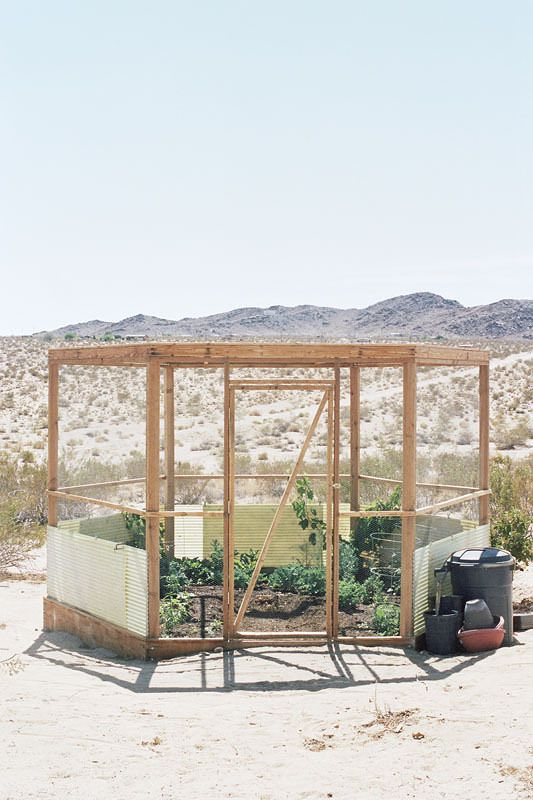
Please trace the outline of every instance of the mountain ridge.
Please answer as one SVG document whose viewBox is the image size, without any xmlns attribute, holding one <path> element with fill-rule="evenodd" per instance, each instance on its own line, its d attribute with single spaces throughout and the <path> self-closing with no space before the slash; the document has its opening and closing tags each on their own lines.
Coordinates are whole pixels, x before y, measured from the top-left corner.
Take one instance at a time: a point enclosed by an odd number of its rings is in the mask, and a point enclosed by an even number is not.
<svg viewBox="0 0 533 800">
<path fill-rule="evenodd" d="M 242 337 L 306 337 L 354 339 L 393 338 L 482 338 L 493 339 L 506 338 L 533 339 L 533 300 L 503 299 L 489 304 L 467 307 L 455 300 L 427 292 L 418 292 L 386 299 L 364 308 L 338 308 L 305 304 L 295 306 L 243 307 L 202 317 L 186 317 L 176 320 L 165 319 L 140 313 L 115 322 L 95 320 L 63 326 L 54 330 L 35 333 L 36 337 L 63 337 L 69 334 L 81 338 L 144 336 L 155 339 L 159 337 L 180 337 L 204 339 L 214 339 Z"/>
</svg>

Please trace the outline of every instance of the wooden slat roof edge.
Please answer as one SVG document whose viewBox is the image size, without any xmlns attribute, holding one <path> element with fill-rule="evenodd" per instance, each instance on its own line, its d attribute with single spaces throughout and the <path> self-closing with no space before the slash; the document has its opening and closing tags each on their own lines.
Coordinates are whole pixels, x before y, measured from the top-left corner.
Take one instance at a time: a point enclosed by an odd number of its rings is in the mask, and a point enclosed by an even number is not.
<svg viewBox="0 0 533 800">
<path fill-rule="evenodd" d="M 49 361 L 60 364 L 106 366 L 143 366 L 153 359 L 159 360 L 163 363 L 176 363 L 180 366 L 216 366 L 227 363 L 237 366 L 317 366 L 338 365 L 399 366 L 408 361 L 414 361 L 421 366 L 474 366 L 489 363 L 489 351 L 481 348 L 409 343 L 304 343 L 220 342 L 144 342 L 132 344 L 114 344 L 51 348 L 49 352 Z"/>
</svg>

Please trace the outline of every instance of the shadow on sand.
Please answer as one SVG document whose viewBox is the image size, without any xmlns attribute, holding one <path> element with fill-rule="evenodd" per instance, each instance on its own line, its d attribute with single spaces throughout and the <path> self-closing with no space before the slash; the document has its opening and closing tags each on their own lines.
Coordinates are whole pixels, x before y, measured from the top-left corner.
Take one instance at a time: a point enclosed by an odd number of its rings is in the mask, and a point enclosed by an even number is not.
<svg viewBox="0 0 533 800">
<path fill-rule="evenodd" d="M 40 634 L 24 654 L 53 665 L 84 673 L 106 683 L 111 683 L 136 693 L 230 692 L 237 691 L 277 692 L 301 690 L 313 692 L 355 686 L 397 684 L 443 680 L 472 667 L 493 655 L 494 650 L 473 655 L 465 654 L 448 657 L 435 656 L 408 648 L 372 648 L 333 644 L 327 646 L 254 648 L 195 654 L 166 661 L 152 662 L 122 659 L 103 649 L 83 646 L 77 638 L 69 634 L 53 632 Z"/>
</svg>

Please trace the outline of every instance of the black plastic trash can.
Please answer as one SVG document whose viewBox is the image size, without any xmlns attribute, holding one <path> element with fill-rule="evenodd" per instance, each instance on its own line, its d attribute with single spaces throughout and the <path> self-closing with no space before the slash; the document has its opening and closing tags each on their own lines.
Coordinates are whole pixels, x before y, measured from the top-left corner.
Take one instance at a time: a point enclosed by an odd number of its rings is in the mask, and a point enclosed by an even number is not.
<svg viewBox="0 0 533 800">
<path fill-rule="evenodd" d="M 513 572 L 515 564 L 515 559 L 509 552 L 497 548 L 487 547 L 467 549 L 455 552 L 449 557 L 447 565 L 451 575 L 453 594 L 462 595 L 465 601 L 479 598 L 485 600 L 493 616 L 503 616 L 505 623 L 505 633 L 504 644 L 511 645 L 513 638 L 513 621 L 512 590 Z"/>
</svg>

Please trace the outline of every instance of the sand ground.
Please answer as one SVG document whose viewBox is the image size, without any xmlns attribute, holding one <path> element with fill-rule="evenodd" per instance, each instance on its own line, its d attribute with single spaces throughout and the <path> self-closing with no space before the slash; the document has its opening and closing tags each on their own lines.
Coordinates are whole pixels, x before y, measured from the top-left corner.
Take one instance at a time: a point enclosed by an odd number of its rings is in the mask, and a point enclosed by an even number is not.
<svg viewBox="0 0 533 800">
<path fill-rule="evenodd" d="M 392 648 L 314 647 L 307 649 L 270 648 L 190 656 L 156 664 L 120 659 L 101 649 L 86 649 L 74 636 L 41 632 L 42 583 L 7 579 L 0 584 L 0 800 L 124 798 L 149 800 L 178 798 L 260 800 L 304 800 L 360 798 L 524 798 L 533 796 L 533 630 L 517 635 L 515 645 L 495 652 L 446 658 Z M 530 591 L 526 574 L 517 576 L 517 596 Z"/>
</svg>

